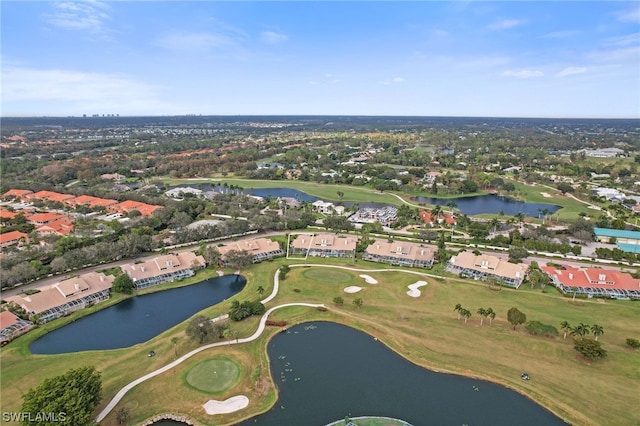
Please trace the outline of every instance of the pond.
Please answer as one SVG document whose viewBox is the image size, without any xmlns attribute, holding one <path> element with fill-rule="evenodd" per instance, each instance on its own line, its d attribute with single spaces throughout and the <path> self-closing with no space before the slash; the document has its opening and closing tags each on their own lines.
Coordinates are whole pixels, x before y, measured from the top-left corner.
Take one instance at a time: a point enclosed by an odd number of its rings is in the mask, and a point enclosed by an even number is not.
<svg viewBox="0 0 640 426">
<path fill-rule="evenodd" d="M 369 416 L 383 416 L 400 419 L 415 425 L 435 425 L 550 426 L 567 424 L 550 412 L 519 393 L 489 382 L 453 375 L 433 372 L 412 364 L 370 336 L 347 326 L 326 322 L 314 322 L 297 325 L 274 337 L 267 347 L 273 378 L 278 387 L 279 395 L 275 406 L 268 412 L 241 423 L 245 426 L 314 425 L 322 426 L 346 417 Z M 535 380 L 535 374 L 531 374 L 531 380 Z"/>
<path fill-rule="evenodd" d="M 223 301 L 236 294 L 244 288 L 247 280 L 238 274 L 213 278 L 191 285 L 133 297 L 97 312 L 79 319 L 46 334 L 32 343 L 30 349 L 33 354 L 54 354 L 93 350 L 104 350 L 128 347 L 148 340 L 185 320 L 197 312 Z"/>
<path fill-rule="evenodd" d="M 515 215 L 521 212 L 527 216 L 538 217 L 544 209 L 548 210 L 548 214 L 556 213 L 561 207 L 556 205 L 539 203 L 528 203 L 511 199 L 494 194 L 487 195 L 451 198 L 436 198 L 419 196 L 410 198 L 417 203 L 445 206 L 451 202 L 455 202 L 456 208 L 466 215 L 491 214 L 498 214 L 502 212 L 506 215 Z"/>
</svg>

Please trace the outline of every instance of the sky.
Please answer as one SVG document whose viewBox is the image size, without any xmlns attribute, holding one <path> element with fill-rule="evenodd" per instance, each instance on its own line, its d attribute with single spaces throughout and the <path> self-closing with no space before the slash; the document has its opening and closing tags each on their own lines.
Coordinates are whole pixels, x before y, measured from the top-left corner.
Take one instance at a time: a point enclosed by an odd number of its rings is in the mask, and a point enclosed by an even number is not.
<svg viewBox="0 0 640 426">
<path fill-rule="evenodd" d="M 451 1 L 382 2 L 378 1 L 287 1 L 281 2 L 259 1 L 0 1 L 1 33 L 1 116 L 159 115 L 349 115 L 640 118 L 640 2 L 608 1 Z"/>
</svg>

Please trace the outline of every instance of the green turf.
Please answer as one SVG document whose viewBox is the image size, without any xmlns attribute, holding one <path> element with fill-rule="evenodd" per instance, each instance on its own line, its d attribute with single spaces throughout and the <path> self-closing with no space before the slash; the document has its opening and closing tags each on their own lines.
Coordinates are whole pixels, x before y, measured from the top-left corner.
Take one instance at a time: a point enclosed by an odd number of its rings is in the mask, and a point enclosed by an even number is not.
<svg viewBox="0 0 640 426">
<path fill-rule="evenodd" d="M 210 393 L 220 393 L 230 388 L 239 378 L 240 369 L 236 363 L 229 359 L 225 358 L 212 358 L 199 363 L 192 367 L 186 374 L 185 379 L 189 385 L 199 390 Z"/>
<path fill-rule="evenodd" d="M 306 269 L 303 273 L 304 277 L 311 280 L 318 281 L 325 283 L 348 283 L 353 282 L 353 276 L 349 273 L 337 270 L 324 269 L 320 268 L 312 268 Z"/>
</svg>

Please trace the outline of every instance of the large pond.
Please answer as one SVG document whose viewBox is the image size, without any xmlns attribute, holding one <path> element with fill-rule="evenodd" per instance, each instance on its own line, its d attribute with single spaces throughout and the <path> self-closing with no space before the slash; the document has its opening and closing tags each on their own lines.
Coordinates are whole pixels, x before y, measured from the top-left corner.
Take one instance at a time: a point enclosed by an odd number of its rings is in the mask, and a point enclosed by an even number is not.
<svg viewBox="0 0 640 426">
<path fill-rule="evenodd" d="M 128 347 L 148 340 L 185 320 L 199 311 L 216 304 L 236 294 L 244 288 L 247 279 L 239 275 L 228 275 L 211 279 L 187 286 L 134 297 L 77 320 L 46 334 L 32 343 L 30 347 L 31 352 L 37 354 L 54 354 L 93 350 L 104 350 Z"/>
<path fill-rule="evenodd" d="M 528 216 L 536 217 L 540 216 L 542 211 L 546 209 L 548 214 L 554 213 L 560 209 L 560 206 L 550 204 L 534 203 L 529 203 L 518 201 L 505 197 L 494 194 L 487 195 L 452 198 L 447 199 L 418 196 L 410 199 L 419 203 L 444 206 L 451 202 L 455 202 L 456 208 L 466 215 L 491 214 L 498 214 L 501 212 L 507 215 L 515 215 L 521 212 Z"/>
<path fill-rule="evenodd" d="M 415 425 L 433 425 L 550 426 L 567 424 L 550 412 L 519 393 L 489 382 L 426 370 L 407 361 L 367 334 L 339 324 L 324 322 L 315 322 L 298 325 L 274 337 L 267 347 L 273 378 L 278 387 L 279 397 L 273 409 L 266 413 L 241 423 L 246 426 L 253 425 L 271 426 L 292 425 L 325 425 L 344 418 L 368 415 L 398 418 Z"/>
</svg>

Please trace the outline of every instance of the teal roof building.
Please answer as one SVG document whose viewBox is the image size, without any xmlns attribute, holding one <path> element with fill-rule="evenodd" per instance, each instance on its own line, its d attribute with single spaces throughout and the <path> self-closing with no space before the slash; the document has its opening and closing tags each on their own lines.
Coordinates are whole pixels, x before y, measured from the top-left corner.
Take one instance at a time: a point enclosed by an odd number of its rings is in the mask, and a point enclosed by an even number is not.
<svg viewBox="0 0 640 426">
<path fill-rule="evenodd" d="M 621 250 L 625 252 L 640 253 L 640 231 L 633 231 L 603 228 L 594 228 L 594 233 L 598 242 L 611 243 L 613 238 L 615 239 L 615 243 Z"/>
</svg>

